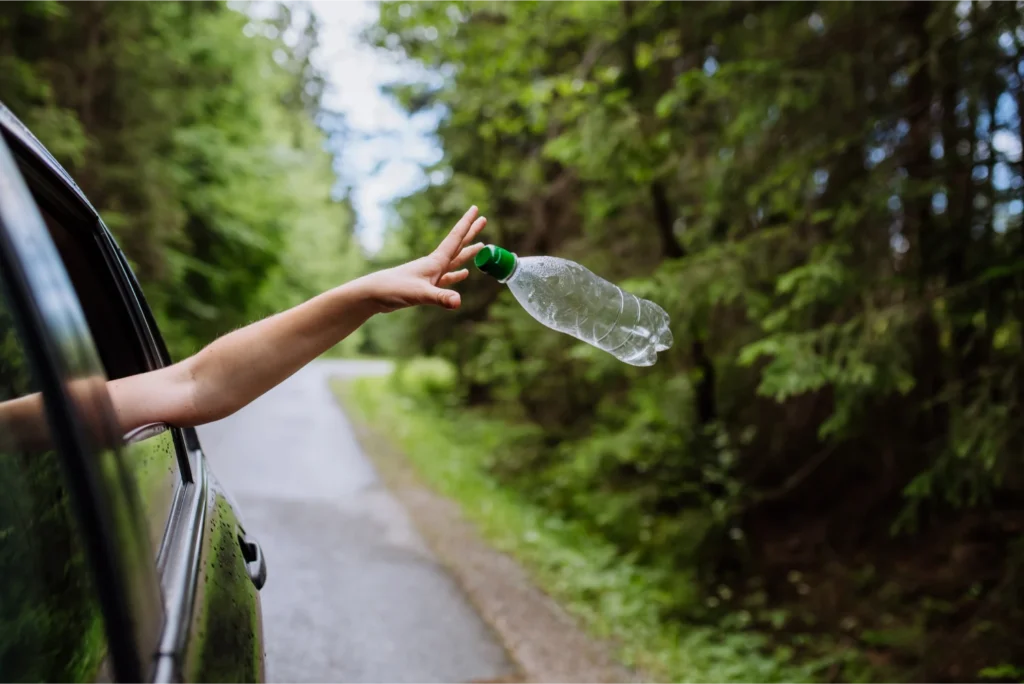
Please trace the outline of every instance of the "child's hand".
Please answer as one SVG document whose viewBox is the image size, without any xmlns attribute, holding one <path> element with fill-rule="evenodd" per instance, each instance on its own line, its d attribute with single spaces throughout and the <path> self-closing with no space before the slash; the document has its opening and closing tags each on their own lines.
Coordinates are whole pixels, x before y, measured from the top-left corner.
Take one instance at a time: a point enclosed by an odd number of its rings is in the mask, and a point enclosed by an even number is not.
<svg viewBox="0 0 1024 684">
<path fill-rule="evenodd" d="M 456 292 L 445 288 L 468 278 L 468 269 L 460 268 L 483 248 L 483 243 L 469 245 L 486 225 L 486 217 L 477 217 L 478 209 L 473 205 L 435 250 L 428 255 L 402 265 L 366 276 L 368 295 L 379 312 L 387 312 L 422 304 L 436 305 L 449 309 L 457 309 L 461 303 L 460 295 Z"/>
</svg>

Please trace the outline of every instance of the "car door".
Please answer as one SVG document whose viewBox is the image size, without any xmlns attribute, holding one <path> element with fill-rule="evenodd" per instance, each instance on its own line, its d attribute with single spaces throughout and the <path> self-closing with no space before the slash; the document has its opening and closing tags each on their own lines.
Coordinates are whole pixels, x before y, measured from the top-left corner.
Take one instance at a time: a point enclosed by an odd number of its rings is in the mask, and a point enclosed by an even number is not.
<svg viewBox="0 0 1024 684">
<path fill-rule="evenodd" d="M 4 298 L 2 373 L 6 381 L 0 406 L 4 431 L 2 482 L 6 492 L 18 492 L 7 501 L 0 521 L 5 595 L 0 610 L 5 656 L 0 662 L 5 680 L 114 678 L 129 681 L 149 680 L 155 670 L 155 656 L 164 619 L 160 589 L 134 489 L 120 453 L 120 440 L 105 386 L 105 377 L 73 290 L 7 144 L 0 141 L 0 283 Z"/>
<path fill-rule="evenodd" d="M 266 576 L 260 547 L 247 535 L 221 489 L 210 477 L 194 430 L 180 430 L 164 424 L 144 426 L 114 440 L 111 448 L 120 469 L 119 483 L 135 511 L 121 511 L 136 522 L 131 544 L 143 550 L 134 554 L 145 575 L 155 575 L 159 586 L 159 635 L 136 647 L 144 678 L 165 681 L 184 679 L 203 681 L 261 681 L 264 674 L 258 590 Z M 138 284 L 119 249 L 81 192 L 31 135 L 11 123 L 10 115 L 0 108 L 0 124 L 13 150 L 17 169 L 25 178 L 30 197 L 18 213 L 22 215 L 34 209 L 44 228 L 41 238 L 37 219 L 34 238 L 40 243 L 49 237 L 69 288 L 63 292 L 65 305 L 76 308 L 83 345 L 92 348 L 95 393 L 103 395 L 104 410 L 111 408 L 103 381 L 154 370 L 170 362 Z"/>
<path fill-rule="evenodd" d="M 245 528 L 235 504 L 211 472 L 195 429 L 172 429 L 180 453 L 186 454 L 189 479 L 179 504 L 180 514 L 174 516 L 163 538 L 159 561 L 170 619 L 161 651 L 176 655 L 161 662 L 187 681 L 263 681 L 265 669 L 261 614 L 258 591 L 266 581 L 266 565 L 259 542 Z M 117 281 L 128 309 L 132 310 L 142 339 L 152 352 L 155 367 L 168 365 L 171 361 L 140 287 L 125 258 L 108 231 L 104 230 L 101 238 L 113 278 Z"/>
<path fill-rule="evenodd" d="M 37 337 L 29 304 L 21 299 L 12 283 L 12 273 L 6 258 L 0 258 L 0 485 L 5 493 L 0 499 L 0 677 L 4 681 L 86 681 L 109 678 L 112 669 L 107 655 L 117 660 L 116 673 L 140 671 L 131 661 L 134 650 L 110 653 L 104 619 L 104 609 L 116 624 L 119 606 L 110 603 L 110 592 L 101 600 L 90 556 L 97 553 L 95 519 L 80 514 L 83 503 L 88 507 L 89 495 L 76 488 L 75 467 L 64 464 L 56 444 L 75 439 L 73 427 L 63 421 L 64 407 L 60 389 L 51 382 L 59 375 L 39 347 L 27 341 Z"/>
</svg>

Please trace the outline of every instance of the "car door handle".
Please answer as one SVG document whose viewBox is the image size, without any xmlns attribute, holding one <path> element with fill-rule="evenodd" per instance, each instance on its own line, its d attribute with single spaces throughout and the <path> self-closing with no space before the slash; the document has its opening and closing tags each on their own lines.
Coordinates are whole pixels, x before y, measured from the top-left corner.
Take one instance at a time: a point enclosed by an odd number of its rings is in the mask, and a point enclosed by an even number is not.
<svg viewBox="0 0 1024 684">
<path fill-rule="evenodd" d="M 239 530 L 238 539 L 245 562 L 248 575 L 257 590 L 260 590 L 265 584 L 267 573 L 265 558 L 260 545 L 254 538 Z"/>
</svg>

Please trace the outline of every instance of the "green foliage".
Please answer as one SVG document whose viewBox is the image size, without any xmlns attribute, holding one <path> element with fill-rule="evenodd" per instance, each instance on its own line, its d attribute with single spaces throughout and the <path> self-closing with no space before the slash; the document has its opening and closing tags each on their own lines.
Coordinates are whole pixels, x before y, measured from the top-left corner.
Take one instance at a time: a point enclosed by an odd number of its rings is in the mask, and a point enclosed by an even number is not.
<svg viewBox="0 0 1024 684">
<path fill-rule="evenodd" d="M 454 371 L 450 364 L 440 359 L 432 358 L 417 358 L 400 360 L 391 377 L 396 393 L 427 403 L 439 402 L 443 405 L 457 400 Z"/>
<path fill-rule="evenodd" d="M 864 632 L 883 635 L 892 627 L 856 608 L 854 569 L 869 563 L 927 592 L 961 595 L 982 570 L 955 555 L 964 547 L 989 559 L 983 588 L 1007 629 L 952 650 L 941 643 L 959 643 L 952 621 L 929 624 L 920 638 L 941 645 L 907 654 L 890 642 L 859 645 L 894 654 L 893 671 L 953 680 L 1023 648 L 1024 617 L 1001 600 L 1020 572 L 1007 559 L 1007 537 L 1020 530 L 1013 502 L 1023 495 L 1020 426 L 1024 245 L 1020 151 L 1024 41 L 1019 8 L 1007 3 L 385 3 L 368 41 L 419 66 L 424 79 L 395 84 L 390 92 L 409 110 L 438 112 L 439 180 L 396 203 L 399 219 L 388 236 L 388 261 L 416 255 L 434 243 L 470 201 L 490 217 L 489 239 L 523 255 L 554 254 L 576 260 L 667 308 L 677 344 L 652 369 L 633 369 L 592 348 L 537 326 L 499 285 L 479 276 L 466 283 L 460 312 L 418 311 L 373 333 L 392 354 L 441 356 L 454 363 L 458 401 L 518 426 L 486 461 L 495 481 L 541 510 L 579 525 L 640 567 L 694 579 L 702 596 L 757 576 L 767 578 L 766 611 L 810 604 L 816 630 L 848 639 L 840 624 L 854 613 Z M 659 589 L 679 598 L 664 614 L 705 625 L 721 616 L 691 610 L 690 591 L 667 582 Z M 836 659 L 832 677 L 865 677 L 864 661 Z M 794 596 L 785 578 L 796 565 L 817 576 Z M 897 624 L 917 624 L 908 604 Z M 814 660 L 797 647 L 793 658 Z"/>
<path fill-rule="evenodd" d="M 351 235 L 353 216 L 348 203 L 334 194 L 335 179 L 323 134 L 313 120 L 320 112 L 321 77 L 310 65 L 309 54 L 318 42 L 317 23 L 287 4 L 277 5 L 270 17 L 257 19 L 218 3 L 8 3 L 0 12 L 0 96 L 66 167 L 92 201 L 133 264 L 174 356 L 185 356 L 221 334 L 304 299 L 357 274 L 363 266 Z M 285 29 L 295 34 L 295 40 L 284 41 Z"/>
<path fill-rule="evenodd" d="M 983 680 L 1008 681 L 1020 681 L 1024 680 L 1024 668 L 1018 667 L 1007 663 L 996 666 L 983 668 L 979 673 L 978 677 Z"/>
<path fill-rule="evenodd" d="M 564 604 L 594 633 L 619 645 L 619 656 L 625 663 L 643 668 L 659 681 L 813 681 L 823 662 L 795 667 L 790 658 L 771 653 L 762 637 L 737 630 L 726 632 L 700 628 L 683 630 L 662 615 L 662 607 L 688 593 L 693 605 L 701 601 L 693 576 L 671 576 L 620 557 L 617 548 L 571 520 L 536 505 L 501 485 L 488 471 L 488 459 L 517 428 L 502 421 L 475 414 L 459 415 L 440 412 L 419 383 L 430 385 L 445 365 L 435 361 L 415 364 L 428 372 L 400 372 L 390 378 L 362 378 L 347 384 L 336 382 L 335 391 L 351 412 L 404 450 L 420 476 L 430 485 L 461 504 L 464 512 L 493 545 L 522 559 L 540 585 Z M 674 591 L 665 590 L 669 579 Z"/>
</svg>

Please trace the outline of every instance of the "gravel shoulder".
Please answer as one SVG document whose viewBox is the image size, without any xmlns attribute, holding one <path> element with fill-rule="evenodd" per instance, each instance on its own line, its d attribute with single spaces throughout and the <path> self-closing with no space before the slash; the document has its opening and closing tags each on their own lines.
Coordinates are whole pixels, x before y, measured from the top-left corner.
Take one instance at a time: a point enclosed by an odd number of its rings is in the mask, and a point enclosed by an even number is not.
<svg viewBox="0 0 1024 684">
<path fill-rule="evenodd" d="M 460 585 L 481 616 L 492 628 L 522 672 L 524 680 L 534 682 L 640 682 L 636 675 L 615 662 L 610 655 L 612 647 L 588 636 L 556 602 L 533 584 L 528 574 L 513 558 L 489 546 L 463 516 L 457 504 L 433 491 L 422 482 L 403 456 L 387 438 L 355 418 L 356 412 L 346 411 L 353 421 L 353 429 L 366 455 L 372 460 L 385 484 L 408 511 L 416 527 L 435 555 Z"/>
</svg>

